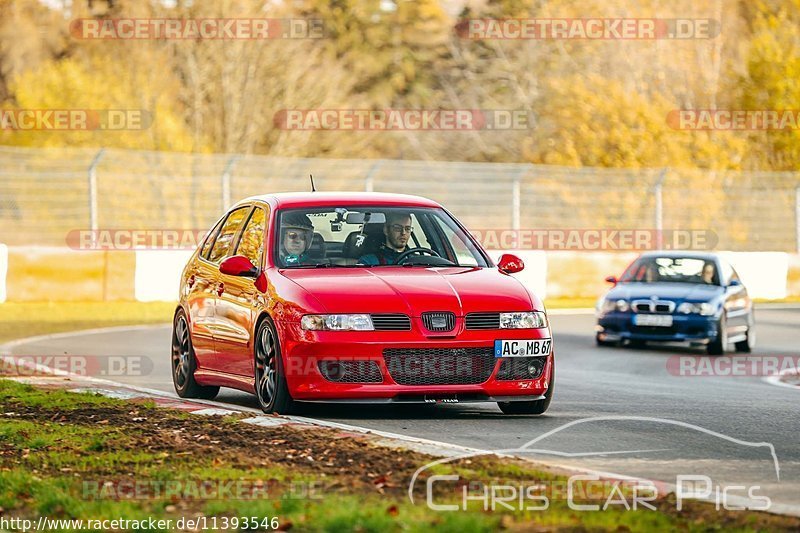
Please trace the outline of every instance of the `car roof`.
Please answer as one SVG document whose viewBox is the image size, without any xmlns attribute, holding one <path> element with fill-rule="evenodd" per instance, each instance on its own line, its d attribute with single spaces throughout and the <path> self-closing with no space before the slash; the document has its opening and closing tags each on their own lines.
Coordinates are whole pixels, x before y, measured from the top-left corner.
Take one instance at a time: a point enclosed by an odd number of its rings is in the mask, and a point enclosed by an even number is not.
<svg viewBox="0 0 800 533">
<path fill-rule="evenodd" d="M 405 206 L 412 207 L 442 207 L 437 202 L 420 196 L 402 194 L 367 192 L 292 192 L 288 193 L 278 193 L 252 196 L 239 203 L 257 200 L 269 203 L 277 208 L 318 207 L 322 206 L 347 204 L 354 205 Z"/>
<path fill-rule="evenodd" d="M 692 258 L 708 260 L 719 260 L 719 255 L 712 252 L 706 252 L 683 250 L 657 250 L 642 253 L 639 257 L 658 257 L 679 258 L 683 257 L 688 258 Z"/>
</svg>

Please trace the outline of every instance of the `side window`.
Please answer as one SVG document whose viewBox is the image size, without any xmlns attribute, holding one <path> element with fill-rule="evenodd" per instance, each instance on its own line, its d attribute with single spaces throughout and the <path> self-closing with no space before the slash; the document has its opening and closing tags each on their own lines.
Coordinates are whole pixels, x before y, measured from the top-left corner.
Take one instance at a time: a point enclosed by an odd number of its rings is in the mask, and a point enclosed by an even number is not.
<svg viewBox="0 0 800 533">
<path fill-rule="evenodd" d="M 724 285 L 728 284 L 733 278 L 735 274 L 732 267 L 727 261 L 721 260 L 720 262 L 721 274 L 721 278 L 719 281 Z"/>
<path fill-rule="evenodd" d="M 260 267 L 264 248 L 264 233 L 266 222 L 266 212 L 261 208 L 257 207 L 252 214 L 244 229 L 236 249 L 233 255 L 243 255 L 249 259 L 256 266 Z"/>
<path fill-rule="evenodd" d="M 214 243 L 208 258 L 210 262 L 217 264 L 228 255 L 233 240 L 237 232 L 242 225 L 250 209 L 250 205 L 232 211 L 223 224 Z"/>
<path fill-rule="evenodd" d="M 453 231 L 454 230 L 444 223 L 440 217 L 432 217 L 441 230 L 444 234 L 446 239 L 452 247 L 459 265 L 464 266 L 478 266 L 477 260 L 470 250 L 470 246 L 462 240 L 462 238 Z"/>
<path fill-rule="evenodd" d="M 219 230 L 225 219 L 223 218 L 216 224 L 208 234 L 204 242 L 200 255 L 203 259 L 208 259 L 208 255 L 215 240 L 217 234 Z"/>
</svg>

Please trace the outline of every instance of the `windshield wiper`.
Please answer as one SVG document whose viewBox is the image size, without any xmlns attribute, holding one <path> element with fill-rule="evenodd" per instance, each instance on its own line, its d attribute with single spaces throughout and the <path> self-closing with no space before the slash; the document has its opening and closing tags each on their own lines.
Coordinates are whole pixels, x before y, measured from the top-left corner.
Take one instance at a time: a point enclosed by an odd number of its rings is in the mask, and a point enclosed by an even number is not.
<svg viewBox="0 0 800 533">
<path fill-rule="evenodd" d="M 329 263 L 315 263 L 317 264 L 297 265 L 285 268 L 302 268 L 306 269 L 315 268 L 326 268 L 334 266 L 336 266 Z"/>
<path fill-rule="evenodd" d="M 454 263 L 445 264 L 439 263 L 417 262 L 411 263 L 403 263 L 402 266 L 407 268 L 416 266 L 437 267 L 444 267 L 459 266 Z"/>
</svg>

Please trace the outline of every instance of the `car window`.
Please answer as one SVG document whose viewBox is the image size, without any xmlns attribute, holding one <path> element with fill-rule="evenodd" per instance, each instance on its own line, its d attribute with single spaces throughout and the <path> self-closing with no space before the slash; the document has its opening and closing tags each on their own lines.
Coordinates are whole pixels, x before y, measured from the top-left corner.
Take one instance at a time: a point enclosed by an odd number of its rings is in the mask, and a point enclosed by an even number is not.
<svg viewBox="0 0 800 533">
<path fill-rule="evenodd" d="M 732 267 L 727 261 L 721 260 L 720 262 L 720 266 L 722 277 L 723 282 L 727 284 L 733 279 L 734 272 Z"/>
<path fill-rule="evenodd" d="M 394 253 L 386 247 L 390 239 L 410 250 L 417 248 L 432 249 L 435 254 L 417 252 L 402 262 L 433 266 L 454 266 L 456 260 L 462 266 L 488 266 L 483 255 L 471 239 L 444 209 L 396 206 L 367 206 L 335 205 L 326 207 L 283 209 L 277 214 L 278 222 L 274 240 L 276 263 L 281 268 L 325 265 L 338 266 L 366 265 L 377 267 L 394 265 L 393 259 L 400 253 L 396 247 Z M 381 260 L 393 253 L 389 260 Z"/>
<path fill-rule="evenodd" d="M 208 258 L 210 262 L 217 264 L 228 255 L 234 238 L 241 227 L 250 209 L 250 205 L 237 209 L 231 212 L 223 224 L 216 238 Z"/>
<path fill-rule="evenodd" d="M 636 260 L 626 271 L 621 278 L 621 282 L 666 282 L 699 283 L 719 285 L 719 275 L 713 260 L 690 257 L 643 257 Z"/>
<path fill-rule="evenodd" d="M 264 236 L 264 231 L 266 223 L 266 211 L 258 206 L 252 213 L 243 231 L 236 249 L 233 255 L 242 255 L 248 258 L 255 265 L 260 267 L 262 263 Z"/>
<path fill-rule="evenodd" d="M 217 234 L 220 228 L 226 219 L 224 217 L 217 222 L 217 223 L 208 234 L 203 244 L 200 254 L 201 258 L 208 259 L 209 254 L 215 240 Z"/>
<path fill-rule="evenodd" d="M 445 220 L 439 217 L 435 217 L 434 220 L 437 225 L 445 235 L 446 239 L 452 247 L 457 259 L 459 265 L 464 266 L 478 266 L 474 251 L 474 247 L 470 241 L 466 240 L 464 235 L 457 234 L 452 227 L 447 224 Z"/>
</svg>

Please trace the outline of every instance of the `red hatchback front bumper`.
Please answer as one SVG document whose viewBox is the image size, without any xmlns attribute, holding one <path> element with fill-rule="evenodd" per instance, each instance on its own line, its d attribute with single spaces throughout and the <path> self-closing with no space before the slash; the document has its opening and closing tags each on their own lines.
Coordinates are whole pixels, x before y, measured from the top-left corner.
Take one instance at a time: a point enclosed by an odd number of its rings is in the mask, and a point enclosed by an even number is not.
<svg viewBox="0 0 800 533">
<path fill-rule="evenodd" d="M 526 340 L 550 338 L 550 328 L 521 330 L 462 331 L 454 336 L 427 336 L 415 331 L 335 332 L 331 331 L 304 331 L 295 323 L 278 323 L 285 375 L 290 394 L 296 400 L 307 401 L 381 403 L 398 402 L 447 403 L 478 401 L 512 401 L 540 399 L 547 392 L 554 366 L 553 351 L 547 357 L 499 358 L 494 355 L 494 341 L 514 339 Z"/>
</svg>

